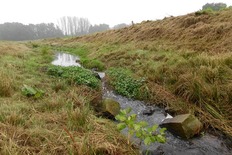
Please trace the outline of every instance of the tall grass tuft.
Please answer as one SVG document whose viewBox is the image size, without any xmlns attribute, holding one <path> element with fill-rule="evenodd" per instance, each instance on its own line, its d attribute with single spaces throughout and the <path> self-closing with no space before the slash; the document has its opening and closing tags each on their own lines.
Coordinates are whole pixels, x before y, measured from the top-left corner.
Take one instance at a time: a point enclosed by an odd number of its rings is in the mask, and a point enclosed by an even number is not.
<svg viewBox="0 0 232 155">
<path fill-rule="evenodd" d="M 0 96 L 6 97 L 10 97 L 12 95 L 13 91 L 13 82 L 12 77 L 11 77 L 6 73 L 4 71 L 0 70 Z"/>
<path fill-rule="evenodd" d="M 190 102 L 199 103 L 203 98 L 205 93 L 207 93 L 207 88 L 205 82 L 195 75 L 193 74 L 188 74 L 188 73 L 180 76 L 178 81 L 176 82 L 174 86 L 175 90 L 174 89 L 175 94 L 182 97 L 188 101 Z"/>
<path fill-rule="evenodd" d="M 84 128 L 88 128 L 92 125 L 90 124 L 89 123 L 89 118 L 90 120 L 89 116 L 90 116 L 94 113 L 90 110 L 89 106 L 80 106 L 82 107 L 78 107 L 73 110 L 74 111 L 68 112 L 68 123 L 69 129 L 74 130 L 79 130 L 79 131 Z M 89 127 L 86 127 L 87 126 Z"/>
</svg>

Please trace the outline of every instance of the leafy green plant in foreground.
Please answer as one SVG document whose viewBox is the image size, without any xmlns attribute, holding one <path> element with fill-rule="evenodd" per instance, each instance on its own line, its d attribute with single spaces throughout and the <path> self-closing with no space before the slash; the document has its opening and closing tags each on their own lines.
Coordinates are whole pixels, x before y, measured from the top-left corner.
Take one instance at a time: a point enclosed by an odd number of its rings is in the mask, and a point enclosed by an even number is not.
<svg viewBox="0 0 232 155">
<path fill-rule="evenodd" d="M 39 89 L 35 88 L 32 87 L 24 84 L 24 85 L 21 90 L 22 90 L 22 94 L 28 97 L 30 97 L 39 98 L 43 96 L 45 92 Z"/>
<path fill-rule="evenodd" d="M 166 142 L 166 138 L 164 137 L 166 128 L 161 128 L 158 132 L 158 125 L 154 125 L 150 127 L 149 127 L 147 122 L 143 121 L 137 121 L 137 115 L 135 114 L 130 114 L 131 110 L 131 108 L 126 108 L 128 109 L 121 110 L 119 114 L 115 117 L 116 119 L 117 120 L 121 122 L 117 125 L 117 127 L 120 131 L 126 128 L 127 126 L 128 130 L 128 136 L 127 134 L 129 144 L 130 137 L 134 135 L 142 141 L 144 141 L 145 146 L 146 145 L 150 145 L 152 143 L 157 142 L 162 143 Z"/>
</svg>

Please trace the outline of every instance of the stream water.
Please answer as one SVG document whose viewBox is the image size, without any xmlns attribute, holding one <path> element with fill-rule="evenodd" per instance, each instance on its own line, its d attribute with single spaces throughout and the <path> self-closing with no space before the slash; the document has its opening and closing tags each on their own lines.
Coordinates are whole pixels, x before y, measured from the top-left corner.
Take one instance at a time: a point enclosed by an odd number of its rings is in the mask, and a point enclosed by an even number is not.
<svg viewBox="0 0 232 155">
<path fill-rule="evenodd" d="M 232 153 L 225 145 L 224 141 L 218 137 L 212 135 L 207 133 L 199 137 L 194 138 L 189 140 L 184 140 L 171 134 L 168 130 L 166 133 L 167 142 L 163 144 L 155 143 L 149 146 L 141 145 L 139 150 L 145 154 L 146 149 L 149 155 L 177 155 L 231 155 Z M 149 116 L 142 113 L 148 107 L 147 104 L 141 101 L 129 99 L 125 97 L 118 95 L 112 91 L 106 89 L 104 82 L 103 83 L 103 98 L 110 98 L 115 100 L 119 102 L 122 109 L 129 107 L 131 107 L 133 113 L 137 114 L 138 120 L 142 120 L 146 121 L 151 125 L 156 124 L 160 124 L 163 119 L 165 119 L 164 110 L 160 108 L 153 106 L 155 110 L 153 114 Z M 63 53 L 57 53 L 56 59 L 51 63 L 55 65 L 66 66 L 82 66 L 75 60 L 79 60 L 79 57 Z M 103 73 L 99 73 L 99 77 L 103 78 L 105 74 Z M 127 131 L 125 129 L 124 133 Z M 133 140 L 137 141 L 136 139 Z"/>
<path fill-rule="evenodd" d="M 60 52 L 58 52 L 57 54 L 56 52 L 55 59 L 52 63 L 54 65 L 63 66 L 67 66 L 65 67 L 70 66 L 80 66 L 78 67 L 82 66 L 77 62 L 80 60 L 78 56 L 74 56 L 66 53 Z"/>
</svg>

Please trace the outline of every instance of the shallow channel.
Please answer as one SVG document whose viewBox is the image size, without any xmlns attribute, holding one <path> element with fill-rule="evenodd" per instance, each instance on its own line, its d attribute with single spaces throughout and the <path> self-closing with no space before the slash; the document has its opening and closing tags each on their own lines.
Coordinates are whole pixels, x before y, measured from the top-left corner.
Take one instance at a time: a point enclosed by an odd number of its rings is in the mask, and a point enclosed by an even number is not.
<svg viewBox="0 0 232 155">
<path fill-rule="evenodd" d="M 141 152 L 145 152 L 145 150 L 149 150 L 149 155 L 187 155 L 228 155 L 232 154 L 231 150 L 226 147 L 223 139 L 220 139 L 217 137 L 207 133 L 199 137 L 194 138 L 190 140 L 184 140 L 171 134 L 168 130 L 166 133 L 167 142 L 163 144 L 155 143 L 149 146 L 149 147 L 142 144 L 140 147 Z M 153 106 L 155 111 L 151 116 L 143 115 L 143 111 L 147 108 L 147 104 L 141 101 L 129 99 L 125 97 L 118 95 L 112 91 L 107 90 L 103 83 L 103 98 L 110 98 L 115 100 L 119 102 L 122 109 L 129 107 L 131 107 L 133 113 L 137 114 L 138 120 L 142 120 L 147 121 L 151 125 L 156 124 L 160 124 L 163 119 L 165 119 L 164 110 L 160 108 Z M 62 52 L 56 53 L 55 59 L 52 63 L 53 65 L 68 66 L 75 66 L 82 67 L 79 63 L 79 57 L 68 54 Z M 104 77 L 104 73 L 98 73 L 102 79 Z"/>
</svg>

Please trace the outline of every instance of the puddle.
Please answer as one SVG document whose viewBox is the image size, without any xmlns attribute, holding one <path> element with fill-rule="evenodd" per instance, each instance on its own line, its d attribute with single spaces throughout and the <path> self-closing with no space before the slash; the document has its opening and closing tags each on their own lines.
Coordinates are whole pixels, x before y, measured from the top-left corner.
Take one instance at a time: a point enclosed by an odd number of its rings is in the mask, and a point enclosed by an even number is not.
<svg viewBox="0 0 232 155">
<path fill-rule="evenodd" d="M 58 53 L 56 53 L 55 58 L 55 59 L 52 63 L 53 65 L 62 66 L 66 66 L 64 67 L 71 66 L 76 66 L 80 67 L 82 66 L 78 63 L 80 59 L 78 56 L 75 56 L 73 55 L 60 52 Z"/>
</svg>

